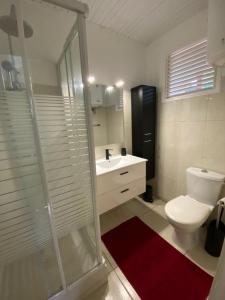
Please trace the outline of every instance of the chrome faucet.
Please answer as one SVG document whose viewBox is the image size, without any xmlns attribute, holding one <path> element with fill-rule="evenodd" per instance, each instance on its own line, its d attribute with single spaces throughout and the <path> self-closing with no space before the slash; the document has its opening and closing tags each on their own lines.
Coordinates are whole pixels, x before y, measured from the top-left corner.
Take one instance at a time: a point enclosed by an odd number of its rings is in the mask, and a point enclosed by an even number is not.
<svg viewBox="0 0 225 300">
<path fill-rule="evenodd" d="M 109 157 L 113 155 L 109 152 L 109 151 L 114 149 L 105 149 L 105 154 L 106 160 L 109 160 Z"/>
</svg>

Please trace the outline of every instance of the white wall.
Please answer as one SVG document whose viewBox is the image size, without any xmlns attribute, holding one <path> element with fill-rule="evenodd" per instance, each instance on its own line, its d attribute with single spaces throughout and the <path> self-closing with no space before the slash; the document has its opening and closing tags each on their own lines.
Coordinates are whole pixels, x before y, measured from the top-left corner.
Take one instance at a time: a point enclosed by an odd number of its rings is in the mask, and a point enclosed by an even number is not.
<svg viewBox="0 0 225 300">
<path fill-rule="evenodd" d="M 88 51 L 89 69 L 90 73 L 95 75 L 97 83 L 113 85 L 119 79 L 123 79 L 125 82 L 125 88 L 129 89 L 135 85 L 142 83 L 145 77 L 144 65 L 145 61 L 144 58 L 145 50 L 144 46 L 127 38 L 123 37 L 119 35 L 92 23 L 87 22 L 87 33 Z M 49 61 L 41 59 L 31 59 L 30 61 L 33 81 L 38 84 L 43 84 L 55 86 L 57 85 L 56 69 L 56 65 Z"/>
<path fill-rule="evenodd" d="M 29 59 L 31 71 L 32 81 L 36 84 L 40 84 L 45 85 L 56 86 L 58 85 L 57 78 L 57 73 L 56 64 L 53 63 L 47 60 L 39 59 Z"/>
<path fill-rule="evenodd" d="M 194 166 L 211 169 L 225 174 L 225 83 L 223 79 L 222 89 L 219 94 L 209 95 L 201 97 L 191 97 L 185 100 L 166 103 L 162 103 L 162 91 L 164 87 L 166 68 L 166 59 L 170 52 L 207 36 L 207 11 L 204 11 L 181 24 L 151 44 L 146 51 L 146 80 L 148 84 L 153 84 L 157 86 L 159 95 L 158 100 L 157 149 L 157 175 L 156 179 L 157 189 L 157 196 L 166 200 L 169 200 L 179 195 L 186 193 L 186 175 L 185 171 L 188 166 Z"/>
<path fill-rule="evenodd" d="M 95 75 L 97 83 L 108 84 L 114 84 L 119 79 L 123 79 L 125 82 L 125 88 L 130 88 L 138 84 L 142 83 L 145 77 L 144 66 L 145 62 L 144 57 L 145 51 L 145 47 L 138 43 L 95 24 L 87 22 L 87 35 L 88 49 L 89 69 L 90 73 Z"/>
<path fill-rule="evenodd" d="M 174 50 L 178 49 L 207 36 L 207 10 L 205 10 L 200 13 L 189 19 L 164 35 L 160 38 L 156 40 L 147 47 L 146 52 L 146 81 L 152 84 L 156 84 L 158 88 L 162 88 L 165 70 L 165 62 L 168 54 Z"/>
</svg>

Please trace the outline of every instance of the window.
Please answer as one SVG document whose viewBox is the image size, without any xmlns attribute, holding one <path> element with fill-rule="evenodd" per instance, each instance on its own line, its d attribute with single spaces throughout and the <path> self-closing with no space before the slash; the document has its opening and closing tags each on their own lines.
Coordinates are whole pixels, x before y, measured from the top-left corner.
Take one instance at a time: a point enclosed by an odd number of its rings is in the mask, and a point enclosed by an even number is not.
<svg viewBox="0 0 225 300">
<path fill-rule="evenodd" d="M 206 91 L 214 89 L 216 85 L 216 69 L 210 66 L 209 66 L 207 58 L 207 41 L 206 39 L 181 49 L 174 52 L 169 56 L 168 63 L 168 72 L 167 79 L 166 94 L 167 98 L 171 98 L 184 95 L 193 93 Z"/>
</svg>

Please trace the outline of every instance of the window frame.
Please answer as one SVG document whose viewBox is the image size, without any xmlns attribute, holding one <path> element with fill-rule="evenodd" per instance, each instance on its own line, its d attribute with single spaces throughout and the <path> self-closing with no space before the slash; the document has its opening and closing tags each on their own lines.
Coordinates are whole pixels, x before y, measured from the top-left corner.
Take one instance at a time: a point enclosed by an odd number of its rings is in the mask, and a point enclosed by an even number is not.
<svg viewBox="0 0 225 300">
<path fill-rule="evenodd" d="M 175 49 L 170 52 L 169 53 L 166 58 L 165 61 L 164 76 L 165 76 L 164 80 L 163 97 L 162 102 L 172 102 L 174 101 L 188 99 L 196 97 L 207 96 L 212 94 L 219 93 L 221 88 L 221 69 L 217 67 L 214 66 L 215 70 L 215 87 L 211 89 L 208 89 L 200 91 L 195 91 L 187 93 L 180 95 L 170 97 L 169 98 L 167 93 L 168 89 L 169 68 L 169 61 L 170 55 L 176 51 L 178 51 L 184 48 L 193 46 L 198 43 L 202 41 L 207 40 L 207 38 L 204 38 L 186 45 L 186 46 Z"/>
</svg>

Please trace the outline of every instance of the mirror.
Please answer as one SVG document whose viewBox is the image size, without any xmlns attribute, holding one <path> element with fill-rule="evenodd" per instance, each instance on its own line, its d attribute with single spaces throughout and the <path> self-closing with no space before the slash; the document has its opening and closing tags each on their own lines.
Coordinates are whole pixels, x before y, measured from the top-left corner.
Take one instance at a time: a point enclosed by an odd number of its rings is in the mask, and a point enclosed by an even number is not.
<svg viewBox="0 0 225 300">
<path fill-rule="evenodd" d="M 93 120 L 94 136 L 95 147 L 108 145 L 111 144 L 119 144 L 121 147 L 124 142 L 124 129 L 123 106 L 123 90 L 114 86 L 108 86 L 101 84 L 95 84 L 90 86 L 91 102 L 93 116 Z"/>
</svg>

